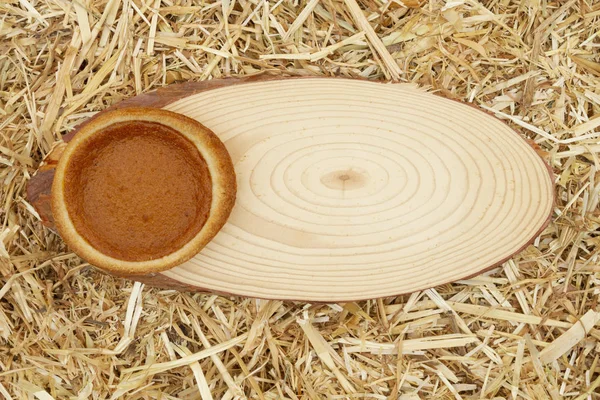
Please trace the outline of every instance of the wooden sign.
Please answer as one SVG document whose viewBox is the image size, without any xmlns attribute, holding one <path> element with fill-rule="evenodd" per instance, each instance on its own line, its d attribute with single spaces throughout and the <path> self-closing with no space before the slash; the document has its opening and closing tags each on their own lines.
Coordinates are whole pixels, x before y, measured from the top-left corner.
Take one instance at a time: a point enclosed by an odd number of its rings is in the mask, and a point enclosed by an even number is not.
<svg viewBox="0 0 600 400">
<path fill-rule="evenodd" d="M 494 117 L 471 106 L 431 94 L 407 84 L 389 84 L 358 80 L 319 78 L 285 79 L 277 78 L 219 80 L 171 86 L 127 100 L 116 107 L 145 106 L 160 107 L 192 117 L 216 133 L 225 144 L 236 169 L 238 191 L 236 204 L 227 223 L 212 241 L 191 261 L 162 273 L 128 277 L 163 286 L 266 298 L 330 302 L 382 297 L 412 292 L 476 275 L 503 262 L 532 242 L 549 222 L 553 203 L 553 178 L 548 166 L 519 134 Z M 30 199 L 47 223 L 51 224 L 48 200 L 54 164 L 60 152 L 59 146 L 32 180 L 28 191 Z"/>
</svg>

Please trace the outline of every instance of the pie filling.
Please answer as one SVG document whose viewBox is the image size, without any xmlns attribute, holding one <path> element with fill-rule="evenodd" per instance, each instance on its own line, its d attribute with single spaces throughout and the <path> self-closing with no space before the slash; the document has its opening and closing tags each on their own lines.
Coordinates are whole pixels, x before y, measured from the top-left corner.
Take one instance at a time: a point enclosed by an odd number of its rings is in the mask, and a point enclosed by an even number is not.
<svg viewBox="0 0 600 400">
<path fill-rule="evenodd" d="M 67 210 L 77 232 L 96 249 L 106 255 L 123 261 L 147 261 L 163 257 L 180 249 L 196 235 L 207 221 L 211 207 L 212 189 L 210 173 L 206 162 L 194 144 L 175 130 L 159 123 L 138 121 L 116 123 L 89 138 L 76 149 L 66 168 L 64 187 Z"/>
</svg>

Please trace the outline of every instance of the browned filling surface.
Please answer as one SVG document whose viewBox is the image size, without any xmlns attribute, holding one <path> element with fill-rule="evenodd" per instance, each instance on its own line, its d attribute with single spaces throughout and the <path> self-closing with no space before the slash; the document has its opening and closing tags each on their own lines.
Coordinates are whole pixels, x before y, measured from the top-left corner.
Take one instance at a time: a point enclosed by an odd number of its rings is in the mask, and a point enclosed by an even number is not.
<svg viewBox="0 0 600 400">
<path fill-rule="evenodd" d="M 193 143 L 173 129 L 158 123 L 148 122 L 125 122 L 112 125 L 80 145 L 73 155 L 67 167 L 65 177 L 65 199 L 70 217 L 78 233 L 103 254 L 125 261 L 145 261 L 155 259 L 175 252 L 192 239 L 201 229 L 208 217 L 211 205 L 212 191 L 210 174 L 206 163 Z"/>
</svg>

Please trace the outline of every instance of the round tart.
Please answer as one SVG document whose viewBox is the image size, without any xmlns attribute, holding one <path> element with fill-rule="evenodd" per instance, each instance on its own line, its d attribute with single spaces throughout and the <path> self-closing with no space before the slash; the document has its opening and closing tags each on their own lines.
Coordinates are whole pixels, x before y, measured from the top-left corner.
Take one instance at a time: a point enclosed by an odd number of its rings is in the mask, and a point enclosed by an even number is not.
<svg viewBox="0 0 600 400">
<path fill-rule="evenodd" d="M 100 114 L 84 125 L 66 147 L 57 167 L 52 187 L 52 210 L 59 233 L 70 247 L 81 257 L 95 266 L 117 274 L 144 274 L 166 270 L 186 261 L 199 252 L 218 232 L 225 223 L 235 202 L 236 182 L 232 161 L 224 145 L 214 133 L 195 120 L 167 110 L 148 108 L 124 108 Z"/>
</svg>

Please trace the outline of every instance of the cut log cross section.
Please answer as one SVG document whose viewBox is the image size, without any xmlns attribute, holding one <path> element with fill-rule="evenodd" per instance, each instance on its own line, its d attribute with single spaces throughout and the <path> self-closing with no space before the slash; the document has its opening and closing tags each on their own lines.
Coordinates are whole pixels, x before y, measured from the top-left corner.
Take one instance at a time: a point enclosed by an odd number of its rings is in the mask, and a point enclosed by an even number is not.
<svg viewBox="0 0 600 400">
<path fill-rule="evenodd" d="M 238 187 L 237 201 L 229 220 L 216 237 L 192 261 L 156 275 L 131 278 L 170 287 L 203 290 L 265 298 L 317 301 L 342 301 L 381 297 L 412 292 L 471 276 L 502 263 L 531 243 L 549 222 L 553 203 L 553 174 L 531 146 L 513 130 L 494 117 L 471 106 L 431 94 L 406 84 L 389 84 L 347 79 L 308 78 L 300 79 L 236 79 L 178 85 L 133 98 L 118 106 L 157 106 L 192 117 L 216 133 L 225 144 L 235 165 Z M 47 170 L 32 179 L 29 190 L 36 208 L 47 215 L 43 197 L 49 193 Z"/>
</svg>

